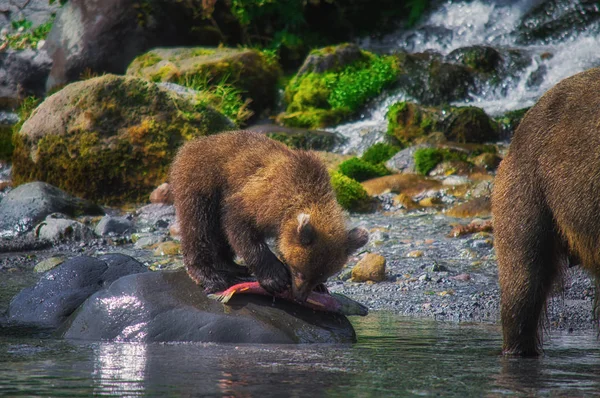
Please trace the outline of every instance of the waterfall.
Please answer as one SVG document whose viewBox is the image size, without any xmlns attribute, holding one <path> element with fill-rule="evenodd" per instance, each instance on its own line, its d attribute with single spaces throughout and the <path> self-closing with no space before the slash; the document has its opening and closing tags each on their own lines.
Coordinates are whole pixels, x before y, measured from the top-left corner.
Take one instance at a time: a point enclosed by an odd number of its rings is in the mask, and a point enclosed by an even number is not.
<svg viewBox="0 0 600 398">
<path fill-rule="evenodd" d="M 456 49 L 471 46 L 490 46 L 500 51 L 517 50 L 529 58 L 529 65 L 521 70 L 516 70 L 493 87 L 481 86 L 464 101 L 451 104 L 456 106 L 471 105 L 480 107 L 494 117 L 509 111 L 532 106 L 541 95 L 564 78 L 593 67 L 600 65 L 600 19 L 598 11 L 598 4 L 583 0 L 579 1 L 553 0 L 553 7 L 546 7 L 546 13 L 530 14 L 541 2 L 537 0 L 505 1 L 479 1 L 448 1 L 440 4 L 429 12 L 418 25 L 408 30 L 401 30 L 378 39 L 367 38 L 360 40 L 359 44 L 363 49 L 380 53 L 392 53 L 402 51 L 413 53 L 432 51 L 446 56 Z M 345 153 L 360 153 L 374 142 L 381 141 L 387 126 L 385 115 L 388 106 L 397 101 L 408 99 L 403 93 L 388 93 L 372 103 L 357 120 L 331 129 L 347 138 L 346 143 L 338 151 Z M 552 38 L 534 39 L 523 37 L 522 26 L 538 26 L 560 20 L 568 20 L 583 20 L 587 23 L 569 25 L 556 28 L 557 33 Z"/>
</svg>

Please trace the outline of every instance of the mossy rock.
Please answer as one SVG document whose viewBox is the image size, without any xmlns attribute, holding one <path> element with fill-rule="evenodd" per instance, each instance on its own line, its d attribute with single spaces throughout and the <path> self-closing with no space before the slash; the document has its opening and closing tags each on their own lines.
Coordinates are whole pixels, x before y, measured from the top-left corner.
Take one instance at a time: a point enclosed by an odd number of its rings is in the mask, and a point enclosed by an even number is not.
<svg viewBox="0 0 600 398">
<path fill-rule="evenodd" d="M 342 69 L 346 66 L 360 60 L 366 60 L 366 56 L 356 44 L 347 43 L 336 46 L 331 46 L 319 49 L 312 50 L 298 71 L 298 75 L 312 72 L 319 73 L 324 73 L 330 71 L 338 71 Z"/>
<path fill-rule="evenodd" d="M 35 109 L 18 133 L 14 135 L 13 178 L 16 185 L 35 180 L 44 181 L 59 187 L 75 195 L 102 203 L 113 204 L 145 201 L 152 190 L 166 180 L 169 166 L 178 147 L 186 140 L 232 128 L 232 124 L 227 118 L 210 108 L 162 88 L 153 83 L 139 78 L 107 75 L 71 84 L 49 97 Z"/>
<path fill-rule="evenodd" d="M 399 86 L 410 96 L 423 105 L 432 106 L 438 106 L 457 101 L 463 101 L 468 98 L 470 92 L 474 92 L 476 88 L 475 81 L 476 72 L 464 65 L 445 62 L 440 53 L 429 52 L 411 54 L 403 52 L 395 54 L 401 72 L 398 77 Z"/>
<path fill-rule="evenodd" d="M 286 111 L 278 116 L 277 121 L 287 126 L 311 128 L 318 128 L 338 124 L 358 112 L 367 102 L 381 93 L 385 88 L 390 86 L 396 81 L 399 70 L 396 58 L 389 56 L 380 56 L 361 50 L 352 62 L 344 65 L 335 56 L 331 66 L 321 68 L 311 67 L 293 77 L 286 86 L 284 98 L 287 105 Z M 335 54 L 340 53 L 340 49 L 355 48 L 347 45 L 318 50 L 312 54 L 322 54 L 318 56 L 327 59 L 327 53 Z M 321 73 L 315 70 L 326 70 Z"/>
<path fill-rule="evenodd" d="M 449 140 L 461 143 L 482 143 L 499 140 L 499 128 L 497 123 L 487 115 L 483 109 L 475 107 L 460 107 L 458 108 L 452 108 L 449 117 L 446 119 L 444 133 Z"/>
<path fill-rule="evenodd" d="M 421 106 L 411 102 L 400 102 L 394 104 L 389 108 L 386 116 L 388 123 L 388 128 L 387 133 L 402 143 L 407 144 L 419 138 L 424 137 L 433 132 L 440 130 L 442 127 L 443 116 L 439 109 Z"/>
<path fill-rule="evenodd" d="M 276 85 L 281 72 L 280 66 L 274 58 L 260 51 L 252 49 L 245 49 L 194 47 L 190 48 L 158 48 L 136 58 L 130 65 L 127 71 L 128 75 L 144 77 L 155 82 L 171 82 L 198 90 L 204 90 L 224 85 L 233 87 L 239 91 L 243 99 L 251 101 L 249 106 L 255 113 L 259 113 L 274 105 L 276 93 Z"/>
<path fill-rule="evenodd" d="M 433 132 L 442 131 L 448 140 L 460 143 L 481 143 L 499 140 L 499 125 L 480 108 L 474 107 L 447 107 L 441 108 L 424 106 L 410 102 L 399 102 L 391 106 L 387 111 L 388 135 L 406 144 L 423 140 L 424 137 Z"/>
<path fill-rule="evenodd" d="M 466 161 L 468 153 L 463 151 L 457 150 L 450 148 L 423 148 L 416 150 L 414 156 L 416 172 L 423 175 L 427 175 L 432 170 L 439 164 L 443 162 L 456 161 Z"/>
<path fill-rule="evenodd" d="M 360 183 L 353 179 L 346 176 L 339 172 L 335 171 L 331 173 L 331 183 L 337 198 L 338 203 L 346 210 L 357 212 L 365 212 L 372 209 L 372 202 L 370 197 Z"/>
<path fill-rule="evenodd" d="M 509 138 L 513 135 L 521 121 L 530 107 L 520 109 L 506 112 L 503 116 L 496 119 L 496 122 L 499 124 L 501 132 L 503 138 Z"/>
<path fill-rule="evenodd" d="M 451 52 L 448 56 L 448 58 L 452 59 L 480 73 L 494 73 L 501 65 L 503 60 L 499 51 L 491 47 L 485 46 L 470 46 L 457 49 Z"/>
</svg>

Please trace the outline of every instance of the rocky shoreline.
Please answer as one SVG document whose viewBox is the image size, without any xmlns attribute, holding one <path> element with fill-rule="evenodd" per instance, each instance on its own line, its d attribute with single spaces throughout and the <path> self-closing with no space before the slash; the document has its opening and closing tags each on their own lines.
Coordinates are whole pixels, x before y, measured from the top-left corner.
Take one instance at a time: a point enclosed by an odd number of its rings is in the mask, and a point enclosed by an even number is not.
<svg viewBox="0 0 600 398">
<path fill-rule="evenodd" d="M 432 318 L 445 321 L 499 323 L 499 291 L 492 233 L 484 232 L 449 238 L 449 234 L 457 224 L 466 225 L 469 220 L 453 218 L 433 209 L 411 211 L 396 209 L 391 211 L 351 215 L 349 223 L 367 228 L 371 234 L 369 243 L 362 252 L 352 258 L 339 275 L 331 279 L 327 284 L 330 291 L 344 294 L 365 305 L 372 311 L 387 311 L 404 316 Z M 145 267 L 154 271 L 180 269 L 182 264 L 178 240 L 172 237 L 168 228 L 176 221 L 172 204 L 150 204 L 127 213 L 113 208 L 111 218 L 130 220 L 131 228 L 120 233 L 108 232 L 106 236 L 82 240 L 67 240 L 57 241 L 39 250 L 0 252 L 0 271 L 4 276 L 1 283 L 3 294 L 0 298 L 0 313 L 8 308 L 8 300 L 21 288 L 30 286 L 56 265 L 80 255 L 98 257 L 111 253 L 118 253 L 133 257 Z M 578 267 L 567 269 L 563 292 L 556 295 L 548 304 L 547 329 L 584 330 L 595 328 L 592 316 L 593 288 L 589 278 Z M 380 282 L 355 282 L 352 278 L 352 268 L 367 253 L 377 253 L 387 260 L 384 280 Z M 90 217 L 81 221 L 92 224 Z"/>
</svg>

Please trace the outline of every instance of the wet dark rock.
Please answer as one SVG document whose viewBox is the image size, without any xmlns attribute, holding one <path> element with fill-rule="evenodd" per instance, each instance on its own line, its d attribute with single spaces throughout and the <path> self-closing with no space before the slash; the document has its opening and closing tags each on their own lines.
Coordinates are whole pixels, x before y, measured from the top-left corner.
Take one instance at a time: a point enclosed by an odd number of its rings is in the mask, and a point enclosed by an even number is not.
<svg viewBox="0 0 600 398">
<path fill-rule="evenodd" d="M 513 111 L 506 112 L 502 117 L 496 119 L 499 125 L 500 129 L 500 139 L 510 139 L 516 130 L 518 126 L 523 118 L 525 114 L 529 109 L 529 108 L 525 108 Z"/>
<path fill-rule="evenodd" d="M 147 270 L 144 266 L 129 256 L 118 254 L 108 254 L 97 258 L 82 256 L 72 258 L 46 273 L 35 286 L 24 289 L 11 300 L 6 318 L 8 327 L 33 327 L 43 329 L 51 329 L 59 326 L 91 295 L 124 275 L 143 272 Z"/>
<path fill-rule="evenodd" d="M 174 341 L 189 341 L 231 343 L 349 343 L 355 341 L 355 334 L 351 325 L 345 317 L 311 310 L 286 301 L 263 296 L 243 295 L 234 296 L 227 305 L 208 298 L 196 284 L 182 270 L 173 272 L 155 272 L 126 276 L 90 297 L 59 331 L 60 336 L 71 339 L 157 342 Z"/>
<path fill-rule="evenodd" d="M 134 232 L 134 226 L 133 222 L 125 217 L 117 217 L 106 215 L 99 222 L 94 230 L 95 233 L 100 236 L 110 235 L 111 234 L 120 235 Z"/>
<path fill-rule="evenodd" d="M 447 57 L 447 59 L 460 63 L 476 71 L 484 73 L 493 73 L 502 65 L 503 61 L 502 57 L 499 51 L 491 47 L 485 46 L 470 46 L 457 49 L 451 52 Z"/>
<path fill-rule="evenodd" d="M 418 100 L 421 104 L 434 106 L 467 99 L 470 91 L 475 91 L 475 82 L 474 77 L 469 68 L 463 65 L 444 62 L 441 55 L 437 53 L 428 52 L 413 54 L 403 53 L 397 54 L 401 67 L 402 72 L 399 77 L 399 85 L 406 90 L 408 94 Z"/>
<path fill-rule="evenodd" d="M 284 143 L 290 147 L 296 149 L 329 151 L 344 141 L 343 137 L 335 133 L 323 130 L 315 130 L 299 128 L 279 126 L 274 124 L 260 124 L 248 128 L 248 130 L 264 133 L 270 138 Z"/>
<path fill-rule="evenodd" d="M 0 53 L 0 104 L 11 106 L 16 106 L 20 99 L 30 96 L 42 97 L 45 93 L 45 83 L 52 65 L 52 61 L 44 50 L 37 50 L 27 49 L 25 50 L 8 50 Z"/>
<path fill-rule="evenodd" d="M 597 30 L 597 24 L 600 19 L 600 9 L 597 2 L 592 0 L 584 0 L 575 2 L 570 0 L 548 0 L 540 2 L 537 6 L 533 8 L 523 17 L 517 30 L 520 44 L 525 44 L 539 42 L 543 42 L 562 38 L 567 33 L 580 32 Z"/>
<path fill-rule="evenodd" d="M 315 51 L 308 55 L 303 64 L 300 68 L 297 74 L 301 75 L 312 72 L 317 73 L 340 70 L 345 66 L 364 58 L 364 56 L 359 47 L 355 44 L 350 43 L 332 47 L 328 47 Z"/>
<path fill-rule="evenodd" d="M 33 182 L 16 187 L 0 201 L 0 238 L 13 237 L 27 232 L 44 219 L 49 214 L 58 212 L 73 217 L 86 214 L 93 215 L 105 214 L 102 208 L 88 201 L 73 197 L 60 189 L 44 182 Z"/>
<path fill-rule="evenodd" d="M 487 115 L 481 108 L 473 107 L 460 107 L 453 109 L 448 118 L 444 121 L 445 125 L 444 133 L 449 140 L 464 143 L 481 143 L 495 141 L 498 139 L 499 128 L 496 122 Z"/>
</svg>

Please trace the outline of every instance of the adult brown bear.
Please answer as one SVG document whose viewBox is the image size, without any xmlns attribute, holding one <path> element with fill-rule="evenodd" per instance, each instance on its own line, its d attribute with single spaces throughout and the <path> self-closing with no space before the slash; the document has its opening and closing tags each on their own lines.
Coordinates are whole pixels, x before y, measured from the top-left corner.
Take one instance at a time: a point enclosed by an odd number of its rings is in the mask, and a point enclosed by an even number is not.
<svg viewBox="0 0 600 398">
<path fill-rule="evenodd" d="M 595 68 L 563 80 L 548 92 L 528 111 L 513 137 L 509 152 L 499 167 L 492 201 L 501 293 L 501 315 L 503 330 L 503 349 L 505 354 L 524 355 L 537 355 L 541 347 L 540 325 L 548 296 L 570 260 L 581 264 L 595 279 L 598 288 L 600 272 L 600 68 Z M 598 315 L 597 296 L 593 310 Z"/>
<path fill-rule="evenodd" d="M 310 292 L 342 268 L 349 254 L 364 245 L 368 239 L 368 233 L 363 228 L 346 229 L 343 211 L 338 204 L 330 183 L 329 173 L 316 154 L 308 151 L 295 151 L 261 134 L 247 131 L 235 131 L 202 138 L 187 143 L 180 150 L 173 163 L 170 178 L 173 187 L 174 201 L 180 226 L 184 262 L 189 275 L 209 293 L 225 289 L 249 276 L 249 271 L 253 272 L 263 288 L 272 293 L 278 293 L 290 287 L 296 300 L 305 301 Z M 264 240 L 269 237 L 276 238 L 282 261 L 270 250 Z M 247 268 L 234 263 L 234 253 L 245 260 Z"/>
</svg>

